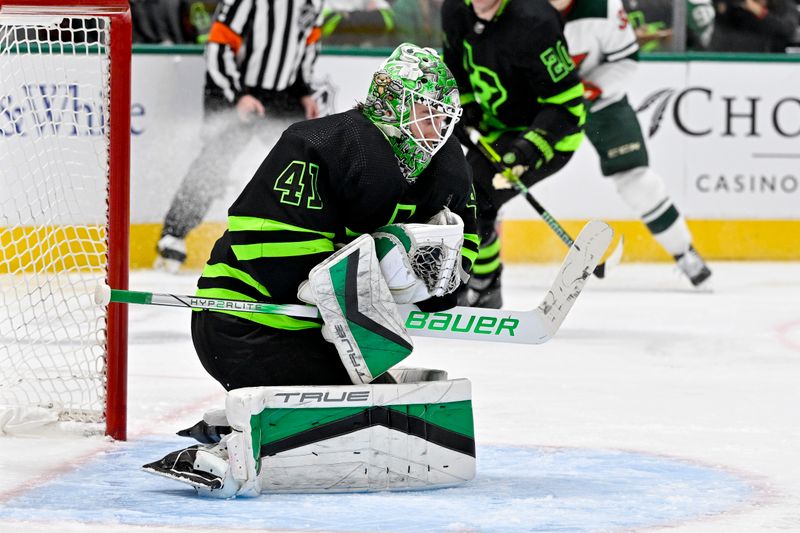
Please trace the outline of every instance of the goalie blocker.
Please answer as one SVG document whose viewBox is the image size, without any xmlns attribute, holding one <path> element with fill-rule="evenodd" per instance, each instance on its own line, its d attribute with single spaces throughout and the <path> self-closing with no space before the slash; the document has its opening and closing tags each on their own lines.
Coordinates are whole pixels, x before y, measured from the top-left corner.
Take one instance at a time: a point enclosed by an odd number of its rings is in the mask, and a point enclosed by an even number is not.
<svg viewBox="0 0 800 533">
<path fill-rule="evenodd" d="M 444 371 L 424 369 L 391 369 L 396 384 L 333 386 L 256 387 L 232 390 L 227 395 L 225 414 L 231 431 L 216 445 L 197 445 L 171 453 L 162 459 L 144 466 L 144 470 L 189 484 L 202 493 L 223 498 L 281 492 L 333 492 L 403 490 L 454 486 L 472 479 L 475 474 L 475 452 L 470 382 L 465 379 L 448 380 Z"/>
<path fill-rule="evenodd" d="M 398 224 L 381 227 L 374 235 L 361 235 L 312 269 L 307 280 L 298 287 L 298 299 L 317 306 L 324 323 L 322 327 L 323 337 L 334 345 L 353 384 L 369 383 L 408 356 L 414 348 L 396 303 L 413 303 L 452 293 L 466 276 L 461 267 L 461 246 L 463 242 L 463 221 L 445 208 L 427 224 Z"/>
</svg>

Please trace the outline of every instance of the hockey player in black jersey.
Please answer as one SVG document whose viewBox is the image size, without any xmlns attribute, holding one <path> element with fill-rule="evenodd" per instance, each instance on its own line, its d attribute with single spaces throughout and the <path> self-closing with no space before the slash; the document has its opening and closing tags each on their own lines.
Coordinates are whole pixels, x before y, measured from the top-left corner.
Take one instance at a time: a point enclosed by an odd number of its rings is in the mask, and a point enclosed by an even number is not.
<svg viewBox="0 0 800 533">
<path fill-rule="evenodd" d="M 457 81 L 464 113 L 455 133 L 470 150 L 467 155 L 473 174 L 478 205 L 478 225 L 481 243 L 468 289 L 461 291 L 460 304 L 499 308 L 502 304 L 500 288 L 500 243 L 495 227 L 499 208 L 517 194 L 509 188 L 495 188 L 508 185 L 489 160 L 472 145 L 467 133 L 471 127 L 481 134 L 480 143 L 528 186 L 554 173 L 566 164 L 580 144 L 586 113 L 582 98 L 583 87 L 574 69 L 563 34 L 563 24 L 557 11 L 545 0 L 445 0 L 442 10 L 443 29 L 445 34 L 444 59 Z"/>
<path fill-rule="evenodd" d="M 283 303 L 304 301 L 316 305 L 322 320 L 307 320 L 276 314 L 199 310 L 192 316 L 192 337 L 202 365 L 229 392 L 224 411 L 208 412 L 200 423 L 178 433 L 204 443 L 176 451 L 142 467 L 147 471 L 183 482 L 214 496 L 254 495 L 284 483 L 292 490 L 370 490 L 400 487 L 453 485 L 473 478 L 475 467 L 469 382 L 428 383 L 442 378 L 442 372 L 417 369 L 387 372 L 414 349 L 396 304 L 417 303 L 424 311 L 442 310 L 456 305 L 456 289 L 465 278 L 477 253 L 475 206 L 469 166 L 452 131 L 461 113 L 456 82 L 434 49 L 401 44 L 374 75 L 365 101 L 350 111 L 295 124 L 286 130 L 228 212 L 228 229 L 214 246 L 198 284 L 197 296 Z M 411 445 L 400 451 L 381 425 L 372 423 L 371 407 L 328 427 L 341 413 L 366 404 L 401 421 L 419 404 L 441 403 L 454 396 L 446 414 L 470 429 L 454 454 Z M 277 450 L 262 448 L 278 434 L 288 450 L 304 449 L 287 469 L 271 460 Z M 365 467 L 354 467 L 353 457 L 367 450 Z M 310 404 L 302 398 L 318 398 L 324 405 Z M 346 409 L 314 409 L 335 405 Z"/>
<path fill-rule="evenodd" d="M 367 98 L 357 109 L 293 125 L 286 130 L 228 212 L 228 228 L 214 246 L 198 284 L 197 296 L 282 303 L 305 301 L 319 306 L 325 322 L 283 316 L 230 311 L 196 311 L 192 318 L 192 334 L 197 353 L 206 370 L 228 390 L 244 387 L 279 385 L 337 385 L 372 381 L 386 369 L 381 366 L 406 356 L 412 348 L 394 303 L 417 303 L 422 309 L 443 309 L 456 305 L 455 289 L 470 270 L 478 249 L 474 199 L 470 170 L 457 140 L 450 136 L 461 112 L 455 80 L 434 50 L 402 43 L 374 75 Z M 340 325 L 351 323 L 321 310 L 358 303 L 359 325 L 350 346 L 342 347 Z M 358 363 L 378 353 L 382 363 L 365 374 Z M 425 260 L 414 254 L 425 248 L 429 251 Z M 340 257 L 355 261 L 345 265 Z"/>
</svg>

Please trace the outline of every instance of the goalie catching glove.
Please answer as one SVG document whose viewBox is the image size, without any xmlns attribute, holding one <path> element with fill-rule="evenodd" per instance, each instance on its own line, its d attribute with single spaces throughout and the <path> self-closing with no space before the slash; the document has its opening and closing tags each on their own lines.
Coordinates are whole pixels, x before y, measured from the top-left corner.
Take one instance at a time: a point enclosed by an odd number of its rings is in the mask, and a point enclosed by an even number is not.
<svg viewBox="0 0 800 533">
<path fill-rule="evenodd" d="M 352 382 L 356 384 L 369 383 L 408 356 L 414 348 L 395 303 L 412 303 L 453 292 L 465 276 L 461 267 L 461 246 L 463 242 L 463 223 L 457 215 L 445 210 L 431 220 L 432 224 L 408 224 L 384 226 L 373 236 L 363 234 L 312 269 L 309 278 L 298 287 L 298 299 L 316 305 L 323 320 L 322 333 L 324 338 L 335 346 Z M 376 240 L 380 251 L 376 256 Z"/>
<path fill-rule="evenodd" d="M 440 297 L 454 292 L 462 282 L 467 282 L 468 276 L 461 265 L 461 250 L 463 243 L 463 221 L 458 215 L 445 208 L 424 224 L 397 224 L 380 227 L 372 236 L 375 240 L 381 271 L 396 303 L 401 304 L 416 303 L 434 297 Z"/>
</svg>

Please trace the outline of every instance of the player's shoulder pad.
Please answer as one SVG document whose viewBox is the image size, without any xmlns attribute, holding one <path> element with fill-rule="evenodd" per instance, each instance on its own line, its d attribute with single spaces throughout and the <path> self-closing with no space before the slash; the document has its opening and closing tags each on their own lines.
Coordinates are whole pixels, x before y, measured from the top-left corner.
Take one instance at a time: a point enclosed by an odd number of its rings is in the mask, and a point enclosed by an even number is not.
<svg viewBox="0 0 800 533">
<path fill-rule="evenodd" d="M 575 0 L 574 4 L 572 9 L 567 17 L 568 21 L 591 18 L 600 18 L 605 19 L 614 14 L 620 9 L 622 9 L 622 4 L 621 0 Z"/>
<path fill-rule="evenodd" d="M 286 129 L 286 134 L 301 139 L 303 143 L 311 147 L 323 158 L 331 163 L 341 157 L 346 157 L 350 165 L 357 165 L 365 159 L 361 154 L 372 149 L 371 145 L 373 136 L 365 134 L 364 129 L 375 127 L 365 120 L 358 120 L 360 113 L 354 110 L 350 110 L 310 120 L 302 121 L 293 124 Z"/>
</svg>

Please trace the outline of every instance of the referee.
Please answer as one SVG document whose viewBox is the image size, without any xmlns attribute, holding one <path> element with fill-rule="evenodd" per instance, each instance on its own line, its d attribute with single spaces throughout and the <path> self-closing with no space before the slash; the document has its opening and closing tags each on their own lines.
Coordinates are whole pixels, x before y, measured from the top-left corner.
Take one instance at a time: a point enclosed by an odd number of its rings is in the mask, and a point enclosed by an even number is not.
<svg viewBox="0 0 800 533">
<path fill-rule="evenodd" d="M 186 259 L 185 236 L 202 221 L 214 199 L 222 197 L 228 182 L 227 177 L 233 162 L 255 134 L 271 147 L 285 128 L 291 123 L 320 116 L 310 85 L 312 69 L 318 53 L 323 0 L 222 0 L 218 7 L 205 49 L 206 75 L 204 91 L 204 124 L 201 133 L 202 147 L 198 156 L 193 160 L 170 205 L 157 246 L 158 255 L 154 267 L 175 273 Z"/>
</svg>

